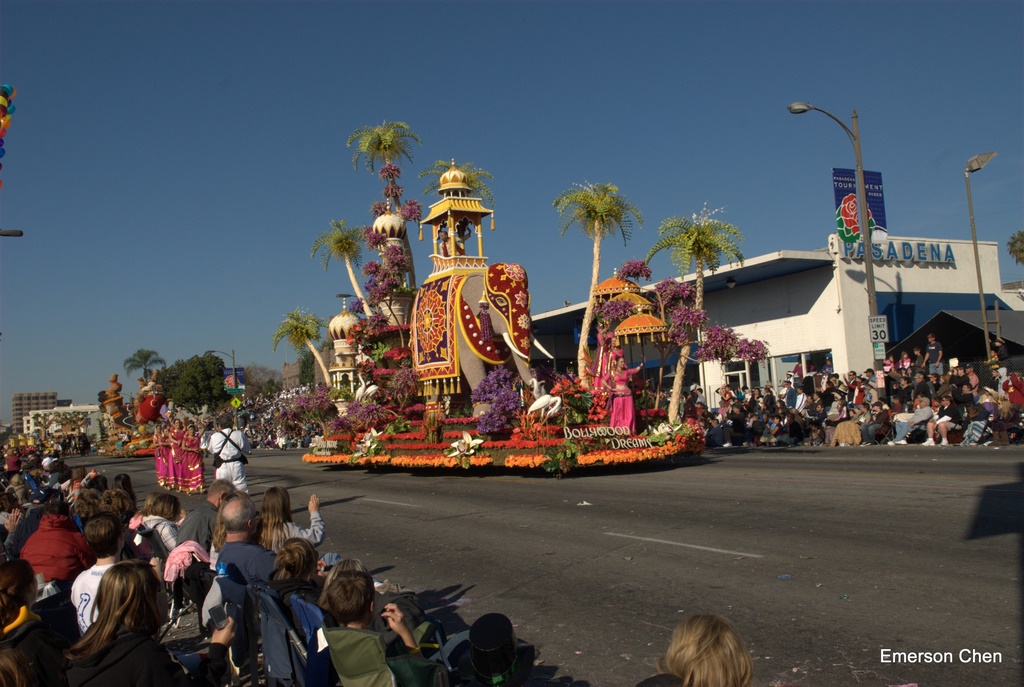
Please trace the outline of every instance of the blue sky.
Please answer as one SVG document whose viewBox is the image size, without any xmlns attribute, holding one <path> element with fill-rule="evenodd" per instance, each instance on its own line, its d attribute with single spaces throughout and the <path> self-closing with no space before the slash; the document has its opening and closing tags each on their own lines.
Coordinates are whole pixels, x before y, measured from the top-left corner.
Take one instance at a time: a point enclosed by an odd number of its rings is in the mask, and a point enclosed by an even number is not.
<svg viewBox="0 0 1024 687">
<path fill-rule="evenodd" d="M 0 227 L 25 231 L 24 238 L 0 238 L 0 417 L 9 422 L 11 393 L 54 390 L 76 402 L 91 402 L 133 350 L 150 347 L 170 362 L 212 349 L 235 350 L 239 363 L 275 366 L 296 358 L 284 345 L 272 353 L 271 336 L 285 312 L 301 307 L 329 318 L 340 309 L 335 293 L 352 290 L 340 264 L 325 272 L 308 256 L 311 243 L 333 218 L 363 225 L 382 187 L 374 175 L 353 169 L 345 138 L 360 125 L 405 120 L 423 139 L 400 182 L 424 201 L 417 173 L 436 159 L 470 160 L 493 173 L 497 232 L 485 234 L 485 253 L 494 261 L 520 262 L 529 272 L 535 313 L 585 298 L 593 246 L 574 229 L 561 238 L 552 198 L 576 182 L 614 182 L 647 218 L 628 246 L 616 239 L 605 242 L 604 275 L 627 258 L 646 255 L 664 218 L 694 213 L 707 202 L 744 231 L 744 254 L 823 247 L 834 224 L 831 167 L 853 167 L 852 147 L 840 128 L 821 114 L 789 115 L 786 104 L 803 99 L 848 121 L 854 107 L 860 116 L 865 168 L 882 172 L 891 235 L 962 239 L 970 236 L 962 169 L 969 156 L 995 149 L 1000 155 L 971 180 L 979 239 L 1001 242 L 1024 227 L 1022 139 L 1024 3 L 1018 2 L 458 2 L 42 2 L 1 0 L 0 5 L 0 79 L 19 88 L 0 178 Z M 1003 257 L 1002 280 L 1024 279 L 1024 270 Z M 413 241 L 418 271 L 425 274 L 429 245 Z M 657 278 L 672 273 L 666 256 L 653 262 Z"/>
</svg>

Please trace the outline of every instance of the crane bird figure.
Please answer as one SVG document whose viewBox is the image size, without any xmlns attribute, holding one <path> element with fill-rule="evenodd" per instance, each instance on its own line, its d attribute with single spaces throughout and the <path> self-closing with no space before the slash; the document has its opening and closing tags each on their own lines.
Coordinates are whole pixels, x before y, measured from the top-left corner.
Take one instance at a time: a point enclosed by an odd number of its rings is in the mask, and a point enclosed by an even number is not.
<svg viewBox="0 0 1024 687">
<path fill-rule="evenodd" d="M 358 403 L 365 403 L 370 402 L 379 390 L 379 386 L 372 383 L 368 386 L 361 373 L 357 375 L 360 382 L 359 386 L 356 390 L 354 400 Z"/>
<path fill-rule="evenodd" d="M 540 411 L 541 418 L 545 420 L 556 414 L 561 409 L 562 399 L 560 396 L 555 396 L 544 392 L 543 388 L 536 378 L 531 378 L 528 383 L 531 388 L 536 399 L 531 405 L 528 410 L 528 415 Z"/>
</svg>

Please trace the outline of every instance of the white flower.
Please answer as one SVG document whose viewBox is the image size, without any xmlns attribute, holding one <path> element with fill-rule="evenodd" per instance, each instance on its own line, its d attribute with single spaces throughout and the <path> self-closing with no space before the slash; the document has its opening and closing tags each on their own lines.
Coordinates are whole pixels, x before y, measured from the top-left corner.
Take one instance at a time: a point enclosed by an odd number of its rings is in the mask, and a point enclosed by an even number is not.
<svg viewBox="0 0 1024 687">
<path fill-rule="evenodd" d="M 448 453 L 448 457 L 466 456 L 470 456 L 474 454 L 477 447 L 479 447 L 484 441 L 480 439 L 474 439 L 464 430 L 462 439 L 458 440 L 451 444 L 453 450 Z"/>
<path fill-rule="evenodd" d="M 360 441 L 353 456 L 356 458 L 367 456 L 372 454 L 378 446 L 379 442 L 379 434 L 375 429 L 371 428 Z"/>
</svg>

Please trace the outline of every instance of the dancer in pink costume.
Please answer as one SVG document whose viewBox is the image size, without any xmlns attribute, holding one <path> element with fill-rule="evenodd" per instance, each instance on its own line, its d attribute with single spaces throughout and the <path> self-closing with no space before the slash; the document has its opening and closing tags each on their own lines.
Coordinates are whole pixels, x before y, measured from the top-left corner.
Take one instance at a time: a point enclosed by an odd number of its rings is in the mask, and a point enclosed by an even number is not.
<svg viewBox="0 0 1024 687">
<path fill-rule="evenodd" d="M 172 488 L 174 481 L 171 473 L 170 446 L 167 440 L 168 438 L 162 429 L 158 428 L 153 431 L 152 438 L 154 450 L 154 462 L 158 485 L 164 488 Z"/>
<path fill-rule="evenodd" d="M 627 427 L 631 436 L 636 434 L 636 416 L 632 392 L 629 386 L 629 379 L 641 370 L 641 366 L 627 369 L 625 361 L 620 354 L 613 359 L 612 370 L 608 382 L 608 387 L 612 397 L 612 405 L 610 421 L 610 427 Z"/>
</svg>

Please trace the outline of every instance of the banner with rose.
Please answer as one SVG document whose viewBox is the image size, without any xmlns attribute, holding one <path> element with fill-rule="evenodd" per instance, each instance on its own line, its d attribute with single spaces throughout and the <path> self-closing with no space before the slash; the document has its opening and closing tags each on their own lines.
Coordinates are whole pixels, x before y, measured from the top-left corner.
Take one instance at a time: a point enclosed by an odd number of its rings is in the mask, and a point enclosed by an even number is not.
<svg viewBox="0 0 1024 687">
<path fill-rule="evenodd" d="M 841 240 L 848 243 L 853 243 L 861 240 L 857 196 L 856 175 L 855 170 L 849 169 L 833 168 L 833 181 L 836 206 L 836 222 L 837 232 Z M 873 243 L 878 243 L 887 240 L 887 235 L 882 178 L 880 172 L 864 171 L 864 177 L 868 206 L 868 221 L 872 234 Z"/>
</svg>

